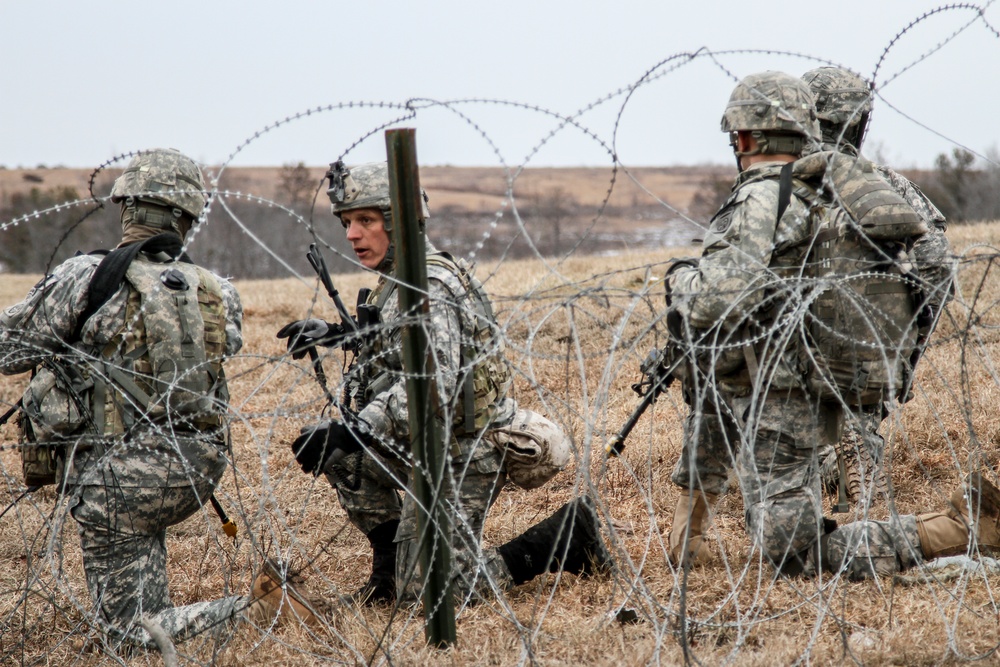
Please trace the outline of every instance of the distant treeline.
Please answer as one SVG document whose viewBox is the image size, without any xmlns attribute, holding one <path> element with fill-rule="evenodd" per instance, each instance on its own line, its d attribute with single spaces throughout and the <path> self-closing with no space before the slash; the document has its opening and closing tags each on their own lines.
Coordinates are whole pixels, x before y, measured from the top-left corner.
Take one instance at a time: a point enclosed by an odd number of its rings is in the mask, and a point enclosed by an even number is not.
<svg viewBox="0 0 1000 667">
<path fill-rule="evenodd" d="M 699 235 L 694 227 L 685 224 L 679 214 L 656 202 L 637 199 L 598 210 L 580 204 L 568 190 L 554 186 L 518 200 L 515 213 L 442 206 L 433 210 L 430 237 L 441 247 L 460 255 L 474 254 L 478 258 L 522 257 L 536 253 L 548 256 L 612 252 L 640 244 L 682 244 Z M 208 220 L 194 238 L 189 251 L 193 259 L 223 275 L 246 280 L 313 274 L 303 254 L 317 237 L 330 248 L 325 252 L 331 272 L 350 272 L 358 267 L 348 259 L 351 250 L 330 212 L 314 175 L 299 164 L 282 166 L 275 186 L 274 205 L 247 196 L 218 198 L 212 203 Z M 29 187 L 12 192 L 0 191 L 0 270 L 15 273 L 43 273 L 74 253 L 113 247 L 120 238 L 119 207 L 106 202 L 103 208 L 69 185 L 44 188 L 37 175 Z M 973 154 L 960 148 L 937 158 L 934 170 L 909 175 L 953 223 L 1000 219 L 1000 152 L 992 148 L 980 165 Z M 707 172 L 685 215 L 702 226 L 725 200 L 731 185 L 731 176 Z M 234 169 L 219 189 L 250 192 Z M 94 192 L 108 193 L 113 179 L 110 175 L 95 184 Z"/>
</svg>

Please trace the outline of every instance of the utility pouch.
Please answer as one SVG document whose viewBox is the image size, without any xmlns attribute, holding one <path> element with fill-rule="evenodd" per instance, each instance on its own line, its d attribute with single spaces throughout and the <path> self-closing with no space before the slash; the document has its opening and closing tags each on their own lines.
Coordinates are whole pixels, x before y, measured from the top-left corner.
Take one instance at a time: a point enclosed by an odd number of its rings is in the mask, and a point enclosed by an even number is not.
<svg viewBox="0 0 1000 667">
<path fill-rule="evenodd" d="M 43 486 L 56 483 L 60 475 L 66 444 L 78 440 L 93 422 L 89 406 L 90 395 L 93 390 L 93 382 L 85 379 L 69 365 L 43 365 L 35 372 L 21 400 L 22 409 L 17 421 L 24 482 L 28 486 Z"/>
<path fill-rule="evenodd" d="M 47 366 L 41 366 L 33 376 L 22 398 L 23 413 L 20 422 L 30 428 L 35 442 L 47 442 L 55 440 L 65 440 L 78 433 L 91 421 L 89 415 L 89 394 L 93 388 L 93 382 L 84 379 L 71 367 L 58 366 L 58 373 Z"/>
<path fill-rule="evenodd" d="M 62 457 L 63 449 L 62 444 L 42 443 L 35 441 L 31 423 L 23 411 L 18 414 L 16 422 L 18 428 L 23 479 L 26 487 L 38 487 L 55 484 L 59 476 L 59 461 Z"/>
</svg>

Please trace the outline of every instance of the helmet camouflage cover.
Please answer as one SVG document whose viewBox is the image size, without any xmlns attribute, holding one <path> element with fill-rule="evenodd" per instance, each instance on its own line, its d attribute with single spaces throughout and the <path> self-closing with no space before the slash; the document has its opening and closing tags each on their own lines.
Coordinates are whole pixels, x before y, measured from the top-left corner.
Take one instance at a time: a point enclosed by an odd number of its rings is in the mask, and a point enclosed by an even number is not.
<svg viewBox="0 0 1000 667">
<path fill-rule="evenodd" d="M 339 217 L 341 212 L 369 208 L 379 208 L 384 213 L 391 209 L 390 190 L 387 163 L 383 162 L 368 163 L 348 168 L 340 161 L 331 164 L 331 168 L 327 173 L 330 183 L 327 193 L 332 203 L 332 212 Z"/>
<path fill-rule="evenodd" d="M 844 131 L 858 125 L 856 147 L 860 147 L 872 108 L 872 92 L 869 83 L 859 75 L 847 69 L 835 67 L 821 67 L 806 72 L 801 79 L 809 86 L 815 98 L 817 115 L 827 140 L 835 140 L 839 134 L 851 135 L 856 134 Z"/>
<path fill-rule="evenodd" d="M 175 149 L 153 149 L 136 155 L 115 182 L 111 192 L 111 201 L 117 203 L 128 198 L 149 201 L 179 209 L 195 220 L 199 218 L 206 204 L 204 180 L 200 169 L 195 162 Z"/>
<path fill-rule="evenodd" d="M 333 162 L 326 175 L 330 183 L 327 193 L 331 201 L 331 210 L 339 219 L 341 212 L 370 208 L 380 209 L 385 219 L 385 229 L 391 231 L 392 215 L 388 167 L 386 162 L 367 163 L 348 168 L 342 161 Z M 421 213 L 423 220 L 429 217 L 426 193 L 421 189 L 422 209 Z"/>
<path fill-rule="evenodd" d="M 740 130 L 798 134 L 818 142 L 822 139 L 816 114 L 814 98 L 808 86 L 801 80 L 784 73 L 775 71 L 767 71 L 747 76 L 741 80 L 732 93 L 721 121 L 721 129 L 726 132 L 735 132 Z"/>
</svg>

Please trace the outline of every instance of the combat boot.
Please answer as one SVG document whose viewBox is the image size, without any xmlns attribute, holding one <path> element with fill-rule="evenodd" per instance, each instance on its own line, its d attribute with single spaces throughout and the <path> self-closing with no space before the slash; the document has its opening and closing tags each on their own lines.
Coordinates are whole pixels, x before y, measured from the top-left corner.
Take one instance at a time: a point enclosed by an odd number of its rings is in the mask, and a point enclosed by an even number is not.
<svg viewBox="0 0 1000 667">
<path fill-rule="evenodd" d="M 715 503 L 719 496 L 698 490 L 682 489 L 674 512 L 672 528 L 668 538 L 670 562 L 679 567 L 708 564 L 712 559 L 712 554 L 703 536 L 708 522 L 710 509 Z"/>
<path fill-rule="evenodd" d="M 600 535 L 599 521 L 590 499 L 584 496 L 566 504 L 550 516 L 507 543 L 497 548 L 506 565 L 515 585 L 522 584 L 545 572 L 561 571 L 583 575 L 589 575 L 610 570 L 613 562 Z"/>
<path fill-rule="evenodd" d="M 394 540 L 399 524 L 399 520 L 392 520 L 379 525 L 366 534 L 373 551 L 373 561 L 371 577 L 353 596 L 355 601 L 364 606 L 374 606 L 378 604 L 392 604 L 396 598 L 396 590 L 395 577 L 397 548 Z"/>
<path fill-rule="evenodd" d="M 964 484 L 955 490 L 951 497 L 949 509 L 945 512 L 930 513 L 917 516 L 917 526 L 922 555 L 926 561 L 940 557 L 965 554 L 968 549 L 971 527 L 975 526 L 976 543 L 982 553 L 991 554 L 1000 552 L 1000 489 L 977 473 L 971 473 Z"/>
<path fill-rule="evenodd" d="M 290 580 L 281 574 L 282 567 L 268 558 L 263 564 L 261 570 L 253 581 L 251 592 L 252 600 L 246 610 L 247 617 L 259 626 L 266 627 L 283 624 L 296 619 L 305 624 L 314 626 L 319 623 L 319 618 L 314 611 L 317 607 L 304 597 Z"/>
</svg>

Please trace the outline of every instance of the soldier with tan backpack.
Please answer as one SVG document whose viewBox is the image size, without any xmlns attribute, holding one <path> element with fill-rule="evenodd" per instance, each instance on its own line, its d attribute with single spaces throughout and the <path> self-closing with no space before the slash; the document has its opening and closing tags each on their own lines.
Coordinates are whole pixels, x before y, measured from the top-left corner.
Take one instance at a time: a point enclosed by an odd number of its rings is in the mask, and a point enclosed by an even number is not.
<svg viewBox="0 0 1000 667">
<path fill-rule="evenodd" d="M 204 510 L 228 464 L 228 389 L 223 362 L 242 348 L 242 307 L 238 293 L 228 281 L 193 263 L 183 251 L 183 242 L 202 216 L 207 198 L 201 170 L 191 159 L 172 149 L 155 149 L 137 154 L 114 184 L 110 199 L 121 206 L 122 241 L 114 251 L 75 255 L 52 270 L 27 295 L 0 315 L 0 373 L 32 373 L 18 416 L 26 486 L 56 484 L 78 528 L 88 589 L 96 607 L 97 624 L 115 647 L 159 646 L 158 641 L 176 642 L 204 633 L 222 634 L 238 618 L 251 618 L 267 627 L 281 618 L 313 616 L 273 566 L 264 565 L 249 594 L 175 607 L 168 591 L 166 529 Z"/>
<path fill-rule="evenodd" d="M 866 160 L 833 152 L 815 152 L 822 142 L 813 97 L 805 82 L 778 71 L 747 76 L 734 89 L 722 119 L 741 170 L 729 199 L 712 220 L 699 261 L 678 262 L 668 274 L 669 304 L 667 318 L 673 342 L 692 358 L 685 382 L 695 393 L 681 459 L 672 478 L 682 489 L 670 537 L 671 555 L 682 566 L 708 558 L 704 530 L 715 495 L 701 484 L 700 461 L 735 461 L 751 541 L 780 573 L 789 575 L 833 571 L 854 579 L 897 572 L 938 556 L 962 553 L 973 543 L 987 550 L 1000 549 L 1000 490 L 976 471 L 954 492 L 947 511 L 841 524 L 823 516 L 818 453 L 838 441 L 845 412 L 860 406 L 878 404 L 906 389 L 920 329 L 917 278 L 909 272 L 911 248 L 927 231 L 926 223 Z M 716 406 L 718 416 L 706 416 L 703 405 Z"/>
</svg>

